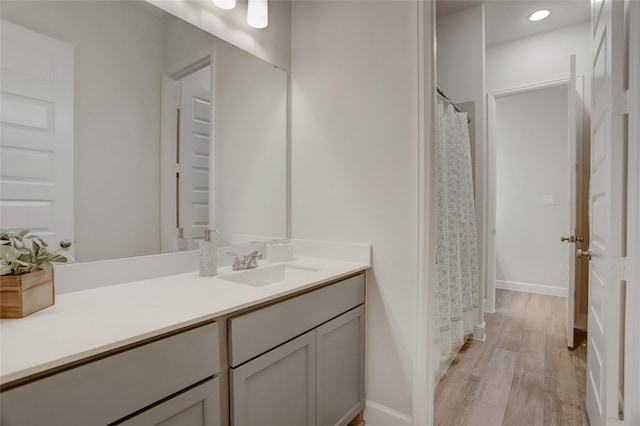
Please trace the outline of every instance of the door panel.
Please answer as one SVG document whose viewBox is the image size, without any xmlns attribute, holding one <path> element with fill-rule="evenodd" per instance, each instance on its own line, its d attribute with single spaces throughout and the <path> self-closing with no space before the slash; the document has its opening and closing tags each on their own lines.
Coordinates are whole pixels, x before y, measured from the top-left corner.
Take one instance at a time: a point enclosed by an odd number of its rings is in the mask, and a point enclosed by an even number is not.
<svg viewBox="0 0 640 426">
<path fill-rule="evenodd" d="M 589 293 L 587 371 L 587 409 L 592 426 L 606 425 L 609 420 L 617 420 L 619 411 L 618 400 L 620 385 L 620 350 L 621 336 L 620 311 L 625 308 L 621 304 L 621 281 L 614 276 L 613 259 L 624 255 L 623 240 L 625 225 L 623 213 L 624 199 L 624 118 L 614 112 L 615 96 L 623 91 L 624 42 L 623 37 L 623 2 L 611 0 L 592 0 L 593 55 L 591 158 L 589 211 L 590 229 Z"/>
<path fill-rule="evenodd" d="M 364 408 L 364 346 L 365 342 L 364 331 L 365 325 L 364 306 L 362 305 L 332 320 L 316 329 L 316 339 L 317 361 L 316 370 L 317 392 L 317 415 L 316 422 L 317 426 L 345 426 Z"/>
<path fill-rule="evenodd" d="M 39 235 L 53 248 L 59 248 L 60 240 L 74 241 L 73 123 L 74 119 L 74 46 L 2 20 L 1 25 L 1 66 L 0 99 L 1 104 L 0 137 L 0 215 L 2 228 L 15 229 L 29 228 Z M 73 244 L 67 251 L 73 254 Z"/>
<path fill-rule="evenodd" d="M 179 182 L 178 186 L 179 200 L 178 222 L 180 227 L 184 228 L 184 236 L 188 239 L 202 240 L 204 236 L 204 230 L 209 228 L 210 151 L 210 118 L 211 114 L 210 65 L 184 78 L 181 83 L 180 135 L 179 148 Z"/>
</svg>

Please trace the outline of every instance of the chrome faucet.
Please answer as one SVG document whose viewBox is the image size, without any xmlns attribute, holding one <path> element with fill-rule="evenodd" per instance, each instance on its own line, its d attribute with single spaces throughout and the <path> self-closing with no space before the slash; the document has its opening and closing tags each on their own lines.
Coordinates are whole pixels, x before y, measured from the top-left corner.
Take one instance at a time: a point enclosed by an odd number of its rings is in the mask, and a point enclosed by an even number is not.
<svg viewBox="0 0 640 426">
<path fill-rule="evenodd" d="M 234 252 L 227 252 L 227 254 L 234 257 L 233 265 L 232 266 L 232 270 L 241 270 L 254 268 L 258 266 L 258 259 L 263 259 L 263 253 L 259 251 L 253 251 L 240 259 L 239 254 Z"/>
</svg>

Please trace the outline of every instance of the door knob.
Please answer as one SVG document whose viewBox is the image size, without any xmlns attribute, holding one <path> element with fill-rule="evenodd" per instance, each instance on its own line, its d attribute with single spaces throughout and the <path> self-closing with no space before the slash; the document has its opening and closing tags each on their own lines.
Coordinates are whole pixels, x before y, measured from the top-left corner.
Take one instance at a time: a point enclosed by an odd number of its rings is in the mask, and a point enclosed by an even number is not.
<svg viewBox="0 0 640 426">
<path fill-rule="evenodd" d="M 67 239 L 64 239 L 60 241 L 60 247 L 65 248 L 69 248 L 72 244 L 72 242 L 71 241 Z"/>
<path fill-rule="evenodd" d="M 576 257 L 579 259 L 581 259 L 586 258 L 589 262 L 592 258 L 592 251 L 590 250 L 584 251 L 580 249 L 579 248 L 576 252 Z"/>
<path fill-rule="evenodd" d="M 575 237 L 575 241 L 578 242 L 582 242 L 580 243 L 584 242 L 584 237 L 582 236 L 577 236 L 579 237 Z"/>
<path fill-rule="evenodd" d="M 576 240 L 574 236 L 561 236 L 560 240 L 562 241 L 560 242 L 575 242 L 575 240 Z"/>
</svg>

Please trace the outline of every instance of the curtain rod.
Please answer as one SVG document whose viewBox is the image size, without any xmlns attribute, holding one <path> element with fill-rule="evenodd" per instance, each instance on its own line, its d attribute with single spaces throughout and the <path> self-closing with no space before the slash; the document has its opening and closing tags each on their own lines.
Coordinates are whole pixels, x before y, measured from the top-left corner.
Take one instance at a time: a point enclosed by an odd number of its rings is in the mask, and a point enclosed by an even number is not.
<svg viewBox="0 0 640 426">
<path fill-rule="evenodd" d="M 437 87 L 437 93 L 447 100 L 454 108 L 455 111 L 458 112 L 463 112 L 457 106 L 445 93 L 438 85 Z"/>
<path fill-rule="evenodd" d="M 437 87 L 437 93 L 449 102 L 453 107 L 455 111 L 459 113 L 463 113 L 465 111 L 460 110 L 456 104 L 452 101 L 450 97 L 448 97 L 442 89 L 438 86 Z M 472 119 L 468 118 L 467 117 L 467 122 L 470 123 Z"/>
</svg>

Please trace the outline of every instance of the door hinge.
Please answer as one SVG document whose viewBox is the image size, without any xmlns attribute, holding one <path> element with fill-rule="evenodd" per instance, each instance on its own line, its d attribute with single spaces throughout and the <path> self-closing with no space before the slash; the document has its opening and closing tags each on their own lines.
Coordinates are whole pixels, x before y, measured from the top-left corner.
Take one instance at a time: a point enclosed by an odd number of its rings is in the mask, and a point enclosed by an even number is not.
<svg viewBox="0 0 640 426">
<path fill-rule="evenodd" d="M 623 115 L 628 114 L 628 100 L 629 90 L 624 90 L 624 91 L 616 93 L 614 97 L 614 101 L 613 110 L 614 115 Z"/>
<path fill-rule="evenodd" d="M 613 256 L 613 271 L 614 279 L 619 280 L 626 280 L 626 257 L 619 257 Z"/>
<path fill-rule="evenodd" d="M 175 173 L 180 173 L 181 171 L 181 167 L 179 163 L 176 163 L 175 166 Z"/>
</svg>

